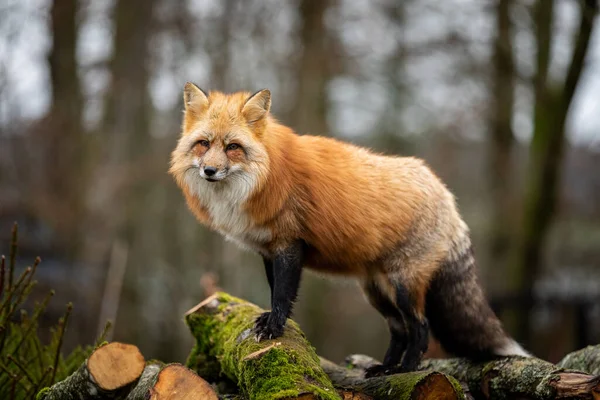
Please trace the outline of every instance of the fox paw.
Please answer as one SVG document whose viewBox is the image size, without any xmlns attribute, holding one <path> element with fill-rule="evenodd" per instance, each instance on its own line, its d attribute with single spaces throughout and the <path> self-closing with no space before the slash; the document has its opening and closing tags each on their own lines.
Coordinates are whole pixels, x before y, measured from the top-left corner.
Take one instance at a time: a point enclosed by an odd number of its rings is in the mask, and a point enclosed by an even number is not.
<svg viewBox="0 0 600 400">
<path fill-rule="evenodd" d="M 269 318 L 271 313 L 269 312 L 265 312 L 258 317 L 255 322 L 254 329 L 256 342 L 260 342 L 262 340 L 267 340 L 276 338 L 282 336 L 284 331 L 284 327 L 274 322 Z"/>
</svg>

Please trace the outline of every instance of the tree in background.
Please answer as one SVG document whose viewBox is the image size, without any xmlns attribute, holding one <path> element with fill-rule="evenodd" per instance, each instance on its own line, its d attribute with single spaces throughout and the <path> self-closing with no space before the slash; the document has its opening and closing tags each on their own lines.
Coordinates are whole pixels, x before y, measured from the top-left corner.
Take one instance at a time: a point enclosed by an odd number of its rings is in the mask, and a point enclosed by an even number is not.
<svg viewBox="0 0 600 400">
<path fill-rule="evenodd" d="M 114 6 L 113 17 L 115 22 L 114 51 L 110 64 L 111 79 L 107 93 L 105 111 L 101 135 L 104 143 L 102 147 L 103 158 L 99 160 L 105 184 L 113 194 L 104 210 L 103 219 L 112 223 L 104 237 L 111 238 L 129 254 L 121 268 L 125 268 L 122 303 L 117 315 L 107 316 L 116 319 L 115 334 L 125 329 L 129 337 L 134 338 L 144 347 L 152 340 L 151 333 L 144 334 L 141 325 L 129 323 L 136 315 L 131 306 L 143 301 L 146 294 L 148 280 L 144 273 L 144 265 L 151 263 L 157 255 L 152 246 L 160 246 L 160 236 L 155 234 L 155 228 L 161 226 L 160 215 L 154 208 L 152 178 L 166 163 L 165 157 L 161 157 L 163 164 L 159 166 L 155 159 L 154 141 L 151 136 L 152 116 L 152 105 L 148 88 L 151 68 L 150 41 L 156 27 L 154 16 L 156 0 L 118 0 Z"/>
<path fill-rule="evenodd" d="M 327 88 L 331 75 L 330 71 L 331 55 L 331 39 L 324 22 L 325 11 L 329 8 L 329 1 L 322 1 L 302 0 L 299 4 L 298 12 L 301 26 L 299 35 L 301 47 L 300 51 L 301 55 L 297 68 L 297 91 L 295 96 L 296 102 L 294 113 L 295 118 L 292 125 L 298 132 L 303 134 L 330 135 L 330 130 L 327 123 Z"/>
<path fill-rule="evenodd" d="M 512 126 L 514 101 L 515 73 L 512 38 L 513 33 L 510 12 L 514 0 L 498 0 L 495 11 L 496 27 L 496 35 L 493 46 L 492 100 L 490 124 L 489 157 L 490 188 L 492 201 L 490 241 L 489 257 L 492 269 L 499 270 L 508 262 L 508 254 L 515 227 L 513 189 L 514 183 L 512 153 L 515 141 Z"/>
<path fill-rule="evenodd" d="M 82 108 L 82 96 L 77 74 L 76 52 L 77 32 L 76 17 L 79 3 L 75 0 L 55 1 L 50 2 L 50 21 L 52 36 L 51 47 L 47 58 L 49 70 L 51 98 L 50 107 L 45 116 L 32 127 L 19 150 L 20 157 L 16 158 L 16 169 L 19 175 L 14 184 L 29 195 L 21 197 L 33 214 L 37 215 L 56 232 L 53 245 L 71 260 L 75 259 L 80 245 L 81 219 L 84 213 L 85 189 L 85 157 L 86 153 L 85 136 L 81 122 Z"/>
<path fill-rule="evenodd" d="M 533 287 L 541 267 L 544 244 L 556 209 L 560 174 L 566 140 L 565 122 L 583 70 L 596 17 L 598 6 L 596 0 L 584 0 L 577 2 L 580 6 L 579 24 L 574 41 L 572 56 L 562 83 L 549 79 L 550 51 L 553 40 L 552 32 L 555 0 L 539 0 L 534 6 L 535 39 L 537 48 L 536 71 L 533 82 L 535 98 L 533 122 L 534 126 L 529 155 L 529 162 L 525 186 L 524 209 L 522 228 L 519 232 L 514 264 L 512 268 L 511 282 L 518 293 L 522 294 L 525 307 L 520 307 L 517 311 L 514 330 L 518 338 L 526 344 L 531 344 L 532 325 L 529 313 L 533 303 Z"/>
</svg>

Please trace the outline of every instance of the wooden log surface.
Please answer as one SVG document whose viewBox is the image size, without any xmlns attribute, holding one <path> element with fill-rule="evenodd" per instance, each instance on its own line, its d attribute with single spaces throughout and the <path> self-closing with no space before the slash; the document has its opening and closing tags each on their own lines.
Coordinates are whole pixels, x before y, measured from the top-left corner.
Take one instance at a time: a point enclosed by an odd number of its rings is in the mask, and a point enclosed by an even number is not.
<svg viewBox="0 0 600 400">
<path fill-rule="evenodd" d="M 593 375 L 600 375 L 600 345 L 593 346 L 588 346 L 585 348 L 571 353 L 564 357 L 557 365 L 558 367 L 568 369 L 581 371 Z"/>
<path fill-rule="evenodd" d="M 157 361 L 146 363 L 143 357 L 136 346 L 115 342 L 98 347 L 74 374 L 49 388 L 44 389 L 37 395 L 36 400 L 77 400 L 81 399 L 118 400 L 218 400 L 218 396 L 210 384 L 201 378 L 195 373 L 181 364 L 170 364 L 166 365 Z"/>
<path fill-rule="evenodd" d="M 171 364 L 167 365 L 157 362 L 150 362 L 145 368 L 136 386 L 134 387 L 126 398 L 128 400 L 218 400 L 218 396 L 210 384 L 200 377 L 195 373 L 181 364 Z"/>
<path fill-rule="evenodd" d="M 317 398 L 372 399 L 376 400 L 433 398 L 446 399 L 464 398 L 460 384 L 454 379 L 438 372 L 425 371 L 364 379 L 359 371 L 357 376 L 342 367 L 318 358 L 297 325 L 289 319 L 283 337 L 258 343 L 251 332 L 255 319 L 264 311 L 252 304 L 224 293 L 216 293 L 188 312 L 185 319 L 198 343 L 188 359 L 188 366 L 201 374 L 212 376 L 219 375 L 219 369 L 239 386 L 241 394 L 251 398 Z"/>
<path fill-rule="evenodd" d="M 354 394 L 359 393 L 373 399 L 380 400 L 438 399 L 448 400 L 463 399 L 464 395 L 460 383 L 451 377 L 435 371 L 420 371 L 364 379 L 364 369 L 356 368 L 349 369 L 322 358 L 320 358 L 321 366 L 330 378 L 336 388 L 348 391 Z"/>
<path fill-rule="evenodd" d="M 352 370 L 321 359 L 319 373 L 324 370 L 342 397 L 367 399 L 418 398 L 430 391 L 429 397 L 446 398 L 509 399 L 513 398 L 543 400 L 568 398 L 600 400 L 600 377 L 580 371 L 567 370 L 537 358 L 511 357 L 499 358 L 487 362 L 477 363 L 464 359 L 432 359 L 422 361 L 418 372 L 364 379 L 364 368 L 379 362 L 367 356 L 352 356 L 349 363 Z M 255 319 L 263 310 L 243 300 L 235 298 L 223 293 L 217 293 L 188 312 L 186 320 L 197 340 L 197 344 L 189 358 L 188 365 L 192 368 L 201 368 L 200 364 L 209 365 L 213 372 L 219 369 L 240 387 L 242 394 L 250 398 L 262 398 L 264 387 L 269 389 L 272 396 L 263 398 L 281 398 L 307 395 L 311 398 L 323 398 L 323 392 L 300 390 L 300 386 L 308 384 L 305 379 L 307 371 L 315 371 L 313 350 L 295 323 L 289 320 L 284 337 L 278 339 L 257 343 L 253 340 L 252 329 Z M 289 360 L 300 361 L 303 366 L 293 372 L 301 371 L 304 378 L 282 379 L 283 382 L 293 382 L 291 396 L 278 395 L 280 378 L 286 376 L 285 368 L 289 365 Z M 585 349 L 564 360 L 564 365 L 592 368 L 596 365 L 595 350 Z M 268 375 L 266 384 L 263 377 L 270 369 L 264 366 L 270 363 L 281 364 L 282 368 Z M 298 356 L 295 352 L 308 350 L 309 356 Z M 461 386 L 466 389 L 463 394 L 460 390 Z M 326 392 L 324 396 L 330 396 L 332 392 Z"/>
<path fill-rule="evenodd" d="M 283 336 L 273 340 L 256 341 L 252 331 L 255 320 L 264 310 L 246 301 L 219 292 L 210 297 L 186 313 L 186 321 L 196 340 L 196 344 L 188 360 L 187 366 L 196 370 L 202 367 L 201 363 L 218 361 L 222 373 L 236 383 L 242 395 L 250 399 L 320 399 L 329 400 L 341 399 L 319 364 L 319 359 L 296 323 L 289 319 Z"/>
<path fill-rule="evenodd" d="M 256 343 L 252 328 L 256 317 L 264 311 L 250 303 L 223 293 L 217 293 L 195 307 L 186 314 L 186 322 L 197 341 L 188 359 L 188 368 L 180 364 L 146 363 L 136 346 L 119 343 L 110 343 L 97 348 L 75 373 L 66 379 L 38 393 L 37 400 L 72 399 L 160 400 L 277 399 L 310 399 L 378 400 L 431 398 L 436 399 L 532 399 L 537 400 L 560 399 L 587 399 L 600 400 L 600 346 L 591 346 L 569 354 L 557 365 L 535 358 L 507 357 L 478 363 L 463 359 L 425 359 L 416 372 L 364 379 L 364 369 L 380 363 L 369 356 L 355 355 L 347 358 L 342 366 L 318 357 L 297 325 L 289 319 L 283 337 Z M 219 397 L 210 384 L 194 372 L 206 373 L 219 388 L 226 388 Z"/>
<path fill-rule="evenodd" d="M 506 357 L 487 362 L 475 363 L 465 359 L 456 358 L 452 359 L 431 359 L 422 361 L 419 368 L 422 371 L 438 371 L 452 376 L 457 379 L 466 390 L 465 394 L 467 398 L 486 399 L 534 399 L 538 400 L 559 399 L 600 399 L 600 377 L 578 371 L 565 369 L 560 365 L 555 365 L 537 358 L 512 357 Z M 591 346 L 585 349 L 569 354 L 562 362 L 577 365 L 586 362 L 593 366 L 600 346 Z M 351 374 L 358 376 L 367 368 L 380 362 L 366 355 L 351 355 L 346 358 L 346 364 L 352 367 Z"/>
<path fill-rule="evenodd" d="M 87 398 L 100 398 L 123 399 L 128 395 L 130 389 L 137 381 L 143 372 L 145 365 L 144 358 L 136 346 L 120 343 L 110 343 L 97 348 L 81 366 L 78 370 L 66 379 L 40 391 L 37 396 L 36 400 L 65 400 Z"/>
<path fill-rule="evenodd" d="M 513 357 L 507 357 L 481 363 L 474 363 L 464 359 L 435 359 L 425 360 L 420 364 L 420 369 L 444 372 L 467 384 L 471 393 L 475 398 L 486 399 L 509 399 L 513 398 L 543 400 L 554 399 L 598 399 L 600 395 L 600 377 L 591 375 L 576 371 L 565 370 L 553 364 L 537 358 Z"/>
</svg>

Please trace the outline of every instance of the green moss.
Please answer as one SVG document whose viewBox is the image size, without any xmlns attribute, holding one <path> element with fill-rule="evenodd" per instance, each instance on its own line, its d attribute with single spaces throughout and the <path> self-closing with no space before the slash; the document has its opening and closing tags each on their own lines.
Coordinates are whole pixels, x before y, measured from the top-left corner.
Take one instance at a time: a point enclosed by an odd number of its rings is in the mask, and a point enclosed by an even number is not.
<svg viewBox="0 0 600 400">
<path fill-rule="evenodd" d="M 202 312 L 188 315 L 186 321 L 196 339 L 196 345 L 188 358 L 188 367 L 198 371 L 197 366 L 202 357 L 218 360 L 223 374 L 237 383 L 243 394 L 252 399 L 277 399 L 297 396 L 304 393 L 312 393 L 325 400 L 339 398 L 330 381 L 320 367 L 318 357 L 295 322 L 289 320 L 283 337 L 257 343 L 251 331 L 255 318 L 264 311 L 249 303 L 224 293 L 219 293 L 214 301 L 219 302 L 204 308 Z M 276 343 L 282 343 L 259 356 L 247 359 L 249 355 Z"/>
<path fill-rule="evenodd" d="M 412 372 L 399 375 L 394 379 L 389 381 L 389 387 L 383 387 L 379 394 L 380 395 L 387 393 L 398 399 L 398 400 L 409 399 L 415 388 L 419 383 L 423 379 L 431 374 L 431 372 Z"/>
<path fill-rule="evenodd" d="M 429 386 L 435 379 L 445 379 L 453 389 L 448 388 L 447 390 L 456 393 L 460 399 L 464 396 L 461 385 L 454 379 L 441 373 L 433 371 L 416 371 L 411 372 L 380 377 L 376 377 L 357 382 L 351 385 L 353 389 L 377 399 L 396 400 L 404 400 L 412 399 L 419 391 L 420 385 L 426 385 L 428 391 L 433 389 Z M 437 386 L 437 390 L 438 396 L 442 389 L 446 391 L 446 388 Z M 434 392 L 433 397 L 437 396 Z"/>
<path fill-rule="evenodd" d="M 456 393 L 464 397 L 463 388 L 459 381 L 452 376 L 448 375 L 446 375 L 446 377 L 454 389 Z"/>
<path fill-rule="evenodd" d="M 50 388 L 48 387 L 44 387 L 36 396 L 36 400 L 43 400 L 48 392 L 50 391 Z"/>
<path fill-rule="evenodd" d="M 424 377 L 428 376 L 432 372 L 413 372 L 399 375 L 392 377 L 388 377 L 387 380 L 377 380 L 369 385 L 369 388 L 365 388 L 367 393 L 377 398 L 394 398 L 399 400 L 410 399 L 415 387 Z"/>
</svg>

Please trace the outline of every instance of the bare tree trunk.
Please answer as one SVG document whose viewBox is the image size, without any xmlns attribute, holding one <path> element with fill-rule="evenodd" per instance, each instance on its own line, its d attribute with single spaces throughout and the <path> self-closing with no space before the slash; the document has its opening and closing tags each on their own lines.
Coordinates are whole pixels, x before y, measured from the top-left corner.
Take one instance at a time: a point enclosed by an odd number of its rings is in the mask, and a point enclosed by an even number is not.
<svg viewBox="0 0 600 400">
<path fill-rule="evenodd" d="M 235 23 L 234 8 L 235 5 L 234 0 L 222 0 L 221 2 L 223 9 L 220 20 L 218 21 L 219 25 L 217 29 L 219 33 L 218 44 L 213 51 L 215 55 L 212 59 L 213 63 L 213 80 L 215 87 L 208 89 L 214 89 L 227 92 L 236 89 L 231 86 L 229 76 L 231 65 L 230 48 L 230 39 L 232 35 L 230 29 L 231 25 Z"/>
<path fill-rule="evenodd" d="M 518 338 L 528 343 L 531 328 L 528 313 L 533 301 L 533 285 L 540 269 L 542 251 L 557 203 L 559 179 L 565 144 L 565 124 L 569 109 L 579 81 L 585 60 L 598 6 L 595 0 L 586 0 L 581 2 L 581 16 L 573 53 L 564 82 L 556 86 L 548 81 L 553 5 L 555 1 L 541 0 L 537 3 L 535 20 L 537 24 L 536 36 L 538 47 L 537 65 L 538 69 L 535 81 L 535 101 L 534 132 L 530 148 L 530 157 L 524 204 L 524 218 L 522 232 L 517 250 L 514 268 L 513 280 L 519 293 L 523 295 L 523 306 L 517 315 L 516 324 Z"/>
<path fill-rule="evenodd" d="M 50 23 L 52 31 L 52 47 L 48 57 L 52 96 L 50 109 L 46 117 L 34 126 L 32 141 L 29 146 L 33 156 L 28 165 L 22 166 L 32 175 L 27 181 L 32 183 L 30 188 L 24 188 L 27 193 L 23 201 L 30 202 L 37 215 L 49 222 L 55 230 L 60 247 L 66 249 L 69 256 L 74 257 L 80 242 L 78 234 L 85 190 L 83 177 L 85 149 L 81 122 L 82 106 L 82 97 L 77 73 L 76 50 L 77 28 L 76 20 L 77 8 L 77 0 L 55 0 L 51 2 L 50 15 Z"/>
<path fill-rule="evenodd" d="M 119 162 L 132 162 L 132 155 L 144 154 L 151 144 L 147 139 L 149 131 L 149 117 L 150 102 L 147 86 L 149 79 L 149 51 L 148 44 L 149 36 L 152 30 L 152 11 L 155 0 L 119 0 L 115 6 L 114 15 L 116 30 L 114 45 L 114 54 L 110 66 L 112 78 L 106 104 L 106 113 L 104 121 L 104 130 L 106 135 L 110 136 L 111 147 L 109 155 L 112 160 Z"/>
<path fill-rule="evenodd" d="M 514 136 L 511 124 L 514 102 L 514 67 L 512 37 L 512 32 L 510 18 L 510 8 L 513 2 L 512 0 L 500 0 L 496 7 L 496 22 L 497 34 L 494 45 L 493 64 L 494 62 L 493 85 L 494 106 L 491 112 L 491 132 L 489 165 L 492 200 L 493 206 L 490 245 L 490 260 L 494 263 L 497 270 L 506 264 L 509 247 L 511 243 L 511 234 L 514 230 L 514 213 L 512 209 L 513 180 L 512 179 L 511 157 L 514 141 Z"/>
<path fill-rule="evenodd" d="M 103 218 L 112 222 L 103 235 L 117 238 L 129 249 L 122 296 L 130 307 L 119 307 L 115 335 L 119 332 L 120 320 L 129 321 L 132 312 L 139 313 L 143 293 L 150 288 L 143 288 L 139 278 L 144 265 L 159 259 L 156 255 L 157 248 L 151 240 L 160 240 L 159 234 L 154 228 L 160 226 L 161 215 L 153 210 L 150 200 L 153 180 L 158 170 L 165 171 L 168 165 L 156 163 L 153 138 L 150 134 L 151 102 L 148 89 L 151 64 L 149 42 L 155 27 L 153 13 L 156 0 L 118 0 L 113 11 L 115 23 L 114 54 L 110 64 L 112 78 L 106 101 L 106 112 L 103 123 L 104 147 L 105 156 L 99 168 L 107 190 L 115 194 L 110 200 L 111 204 L 104 207 L 104 212 L 111 212 Z M 154 339 L 152 334 L 143 333 L 144 325 L 126 323 L 129 337 L 145 348 L 145 344 L 152 343 Z"/>
<path fill-rule="evenodd" d="M 401 135 L 403 128 L 400 116 L 402 112 L 408 89 L 405 81 L 406 49 L 403 40 L 405 33 L 402 29 L 406 24 L 406 11 L 409 2 L 389 2 L 382 4 L 383 11 L 388 17 L 394 27 L 390 31 L 396 41 L 396 50 L 390 58 L 385 61 L 383 75 L 386 80 L 387 96 L 386 106 L 378 123 L 374 128 L 376 135 L 369 138 L 369 142 L 374 140 L 376 146 L 389 153 L 401 152 L 407 156 L 414 148 L 414 144 Z"/>
<path fill-rule="evenodd" d="M 301 134 L 307 134 L 328 135 L 328 127 L 326 119 L 327 113 L 327 98 L 326 87 L 329 77 L 328 35 L 324 22 L 324 15 L 330 2 L 326 0 L 320 1 L 302 0 L 299 5 L 299 10 L 301 22 L 300 38 L 302 46 L 302 55 L 298 67 L 298 72 L 296 102 L 294 109 L 294 120 L 293 127 Z"/>
</svg>

